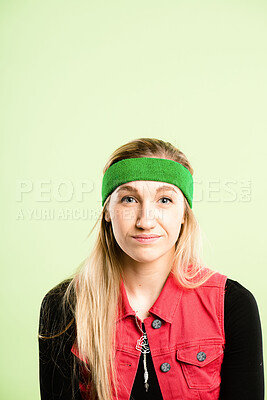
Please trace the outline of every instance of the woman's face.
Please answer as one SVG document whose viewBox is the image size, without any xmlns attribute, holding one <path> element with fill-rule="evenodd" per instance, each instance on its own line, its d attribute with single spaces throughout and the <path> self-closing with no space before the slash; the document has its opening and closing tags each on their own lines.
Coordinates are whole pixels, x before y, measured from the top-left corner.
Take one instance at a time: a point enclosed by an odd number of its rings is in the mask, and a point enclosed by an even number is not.
<svg viewBox="0 0 267 400">
<path fill-rule="evenodd" d="M 155 181 L 132 181 L 119 186 L 112 192 L 108 209 L 105 215 L 105 220 L 111 222 L 115 239 L 122 250 L 131 258 L 139 262 L 151 262 L 169 252 L 174 252 L 176 242 L 180 233 L 181 225 L 184 221 L 184 196 L 180 189 L 176 186 L 168 183 Z M 158 235 L 158 238 L 153 240 L 145 240 L 133 238 L 140 235 Z"/>
</svg>

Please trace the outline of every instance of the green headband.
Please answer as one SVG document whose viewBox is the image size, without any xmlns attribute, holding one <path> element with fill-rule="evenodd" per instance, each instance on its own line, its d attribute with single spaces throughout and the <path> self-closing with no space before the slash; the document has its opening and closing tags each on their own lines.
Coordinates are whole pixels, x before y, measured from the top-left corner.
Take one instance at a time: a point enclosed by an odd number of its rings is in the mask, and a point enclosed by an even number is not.
<svg viewBox="0 0 267 400">
<path fill-rule="evenodd" d="M 193 178 L 188 169 L 181 164 L 175 161 L 169 159 L 140 157 L 141 158 L 130 158 L 121 160 L 111 165 L 104 174 L 102 182 L 102 207 L 106 199 L 117 187 L 127 182 L 139 180 L 159 181 L 172 184 L 178 187 L 183 193 L 189 204 L 190 208 L 192 208 L 193 191 Z"/>
</svg>

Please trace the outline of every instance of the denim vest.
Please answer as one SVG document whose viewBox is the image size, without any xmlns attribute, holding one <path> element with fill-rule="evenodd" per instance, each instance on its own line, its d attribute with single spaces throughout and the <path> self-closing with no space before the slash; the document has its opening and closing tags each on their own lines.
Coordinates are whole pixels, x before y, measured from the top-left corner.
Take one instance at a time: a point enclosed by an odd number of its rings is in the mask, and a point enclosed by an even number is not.
<svg viewBox="0 0 267 400">
<path fill-rule="evenodd" d="M 171 271 L 158 298 L 149 310 L 150 316 L 144 319 L 144 323 L 155 370 L 163 398 L 167 400 L 219 400 L 221 378 L 220 374 L 224 353 L 225 342 L 224 323 L 224 291 L 227 277 L 217 272 L 198 288 L 188 289 L 182 287 Z M 117 338 L 115 363 L 119 378 L 118 395 L 119 400 L 129 400 L 136 374 L 141 353 L 135 348 L 141 333 L 136 324 L 134 311 L 129 303 L 123 281 L 121 280 L 122 305 L 116 324 L 116 338 Z M 80 390 L 84 395 L 84 399 L 90 399 L 85 394 L 87 389 L 80 383 Z M 71 352 L 80 357 L 74 345 Z M 141 320 L 137 317 L 138 322 L 141 327 Z"/>
</svg>

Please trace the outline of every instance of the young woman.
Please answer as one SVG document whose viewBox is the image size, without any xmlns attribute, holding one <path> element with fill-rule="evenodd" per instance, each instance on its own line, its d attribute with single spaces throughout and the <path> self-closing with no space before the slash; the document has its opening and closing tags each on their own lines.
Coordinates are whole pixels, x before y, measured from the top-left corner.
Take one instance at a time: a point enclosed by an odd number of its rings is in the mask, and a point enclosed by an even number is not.
<svg viewBox="0 0 267 400">
<path fill-rule="evenodd" d="M 112 154 L 105 167 L 102 185 L 102 210 L 98 235 L 92 253 L 80 266 L 76 274 L 62 282 L 46 294 L 41 305 L 39 330 L 40 388 L 42 400 L 62 399 L 137 400 L 148 399 L 189 400 L 264 400 L 262 337 L 260 318 L 256 300 L 250 291 L 237 282 L 207 267 L 201 259 L 201 237 L 198 223 L 192 211 L 193 189 L 193 170 L 186 156 L 178 149 L 168 142 L 152 138 L 140 138 L 123 145 Z"/>
</svg>

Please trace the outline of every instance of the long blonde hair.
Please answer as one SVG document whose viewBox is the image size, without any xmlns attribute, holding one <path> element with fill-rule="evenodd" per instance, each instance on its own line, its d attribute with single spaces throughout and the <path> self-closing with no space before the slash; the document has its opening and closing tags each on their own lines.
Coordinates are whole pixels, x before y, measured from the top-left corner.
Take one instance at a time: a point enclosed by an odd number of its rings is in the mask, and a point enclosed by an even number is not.
<svg viewBox="0 0 267 400">
<path fill-rule="evenodd" d="M 120 284 L 123 273 L 122 265 L 120 261 L 121 250 L 114 237 L 111 224 L 105 220 L 104 216 L 110 200 L 110 195 L 106 200 L 100 216 L 88 236 L 89 236 L 98 224 L 98 234 L 92 252 L 80 265 L 77 271 L 71 278 L 63 297 L 64 304 L 72 307 L 74 317 L 71 322 L 76 324 L 76 344 L 79 354 L 84 358 L 83 369 L 87 372 L 88 385 L 91 399 L 109 400 L 113 398 L 113 389 L 117 399 L 117 378 L 115 366 L 116 338 L 116 321 L 118 310 L 118 305 L 121 301 L 120 290 Z M 184 196 L 185 207 L 184 222 L 181 227 L 180 233 L 175 246 L 175 254 L 173 262 L 173 272 L 177 279 L 183 287 L 190 289 L 200 286 L 216 272 L 207 267 L 202 260 L 202 243 L 200 227 L 185 197 Z M 156 157 L 170 159 L 180 163 L 188 169 L 193 176 L 193 169 L 185 155 L 177 148 L 168 142 L 153 138 L 140 138 L 131 141 L 121 146 L 112 153 L 104 168 L 103 173 L 113 164 L 125 158 L 140 157 Z"/>
</svg>

